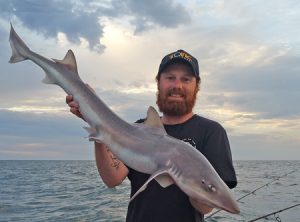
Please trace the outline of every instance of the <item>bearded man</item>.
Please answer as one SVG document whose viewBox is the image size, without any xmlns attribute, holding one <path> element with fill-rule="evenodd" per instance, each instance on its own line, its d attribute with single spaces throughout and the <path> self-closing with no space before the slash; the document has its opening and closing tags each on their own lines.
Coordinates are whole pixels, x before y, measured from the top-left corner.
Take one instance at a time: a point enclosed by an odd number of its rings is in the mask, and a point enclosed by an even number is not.
<svg viewBox="0 0 300 222">
<path fill-rule="evenodd" d="M 206 157 L 229 188 L 234 188 L 237 184 L 235 171 L 233 167 L 230 147 L 226 132 L 220 124 L 214 121 L 205 118 L 193 113 L 193 109 L 200 86 L 201 81 L 198 63 L 197 59 L 182 49 L 167 55 L 162 59 L 156 78 L 158 90 L 157 95 L 157 104 L 160 110 L 163 114 L 161 120 L 164 125 L 166 132 L 171 136 L 189 143 Z M 200 212 L 195 210 L 189 200 L 188 196 L 184 193 L 174 184 L 164 188 L 159 185 L 156 180 L 152 180 L 144 191 L 129 203 L 126 222 L 184 222 L 203 221 L 203 215 L 212 211 L 212 208 L 204 205 L 200 207 Z M 125 165 L 112 154 L 108 147 L 101 143 L 95 142 L 95 155 L 97 167 L 100 175 L 105 184 L 110 187 L 114 187 L 122 183 L 127 176 L 131 183 L 131 197 L 147 181 L 150 175 L 133 170 Z M 72 113 L 82 118 L 79 109 L 79 105 L 74 101 L 72 96 L 68 95 L 66 99 Z M 144 119 L 136 121 L 140 124 Z"/>
</svg>

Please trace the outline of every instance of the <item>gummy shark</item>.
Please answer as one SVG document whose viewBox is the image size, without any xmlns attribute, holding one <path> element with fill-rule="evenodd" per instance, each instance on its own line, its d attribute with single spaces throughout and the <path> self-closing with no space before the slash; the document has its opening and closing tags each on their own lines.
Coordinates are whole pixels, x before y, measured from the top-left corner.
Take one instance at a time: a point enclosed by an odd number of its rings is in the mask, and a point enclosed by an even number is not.
<svg viewBox="0 0 300 222">
<path fill-rule="evenodd" d="M 78 74 L 76 61 L 73 52 L 69 50 L 63 60 L 54 59 L 50 60 L 30 50 L 23 41 L 17 34 L 12 25 L 9 39 L 12 51 L 12 55 L 9 62 L 14 63 L 20 62 L 24 60 L 30 60 L 40 67 L 45 71 L 46 75 L 43 82 L 49 84 L 55 84 L 59 86 L 68 94 L 73 95 L 74 100 L 78 102 L 80 106 L 80 112 L 90 127 L 85 127 L 89 134 L 89 140 L 102 142 L 107 145 L 114 154 L 129 167 L 136 170 L 151 175 L 146 183 L 132 196 L 131 201 L 145 189 L 150 181 L 155 179 L 163 188 L 175 183 L 189 198 L 191 203 L 195 209 L 200 209 L 201 204 L 216 208 L 222 209 L 231 213 L 240 213 L 239 208 L 230 190 L 220 177 L 206 158 L 191 145 L 168 135 L 164 129 L 163 125 L 157 112 L 153 107 L 149 107 L 146 120 L 144 124 L 132 124 L 128 123 L 115 114 L 81 79 Z"/>
</svg>

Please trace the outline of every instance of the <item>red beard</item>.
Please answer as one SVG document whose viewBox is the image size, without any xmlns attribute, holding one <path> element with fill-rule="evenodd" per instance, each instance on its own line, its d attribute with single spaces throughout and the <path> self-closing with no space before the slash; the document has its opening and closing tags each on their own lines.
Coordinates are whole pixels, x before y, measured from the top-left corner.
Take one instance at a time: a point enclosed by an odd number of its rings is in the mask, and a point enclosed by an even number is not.
<svg viewBox="0 0 300 222">
<path fill-rule="evenodd" d="M 157 95 L 157 100 L 156 102 L 159 108 L 159 111 L 167 115 L 172 116 L 181 116 L 187 114 L 191 112 L 195 104 L 197 92 L 197 90 L 196 89 L 192 95 L 186 95 L 182 90 L 172 89 L 163 94 L 159 89 Z M 184 100 L 183 101 L 179 101 L 169 100 L 171 99 L 167 98 L 173 94 L 177 94 L 182 96 Z"/>
</svg>

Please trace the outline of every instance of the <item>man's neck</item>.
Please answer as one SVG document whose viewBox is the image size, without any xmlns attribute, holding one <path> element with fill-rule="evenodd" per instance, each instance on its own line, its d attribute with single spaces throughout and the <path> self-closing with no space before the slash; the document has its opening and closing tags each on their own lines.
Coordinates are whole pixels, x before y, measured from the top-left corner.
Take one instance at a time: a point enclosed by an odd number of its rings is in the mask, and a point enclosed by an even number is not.
<svg viewBox="0 0 300 222">
<path fill-rule="evenodd" d="M 179 124 L 183 123 L 188 120 L 194 115 L 193 112 L 190 112 L 190 113 L 180 116 L 171 116 L 164 114 L 163 115 L 161 119 L 162 123 L 168 125 L 172 125 Z"/>
</svg>

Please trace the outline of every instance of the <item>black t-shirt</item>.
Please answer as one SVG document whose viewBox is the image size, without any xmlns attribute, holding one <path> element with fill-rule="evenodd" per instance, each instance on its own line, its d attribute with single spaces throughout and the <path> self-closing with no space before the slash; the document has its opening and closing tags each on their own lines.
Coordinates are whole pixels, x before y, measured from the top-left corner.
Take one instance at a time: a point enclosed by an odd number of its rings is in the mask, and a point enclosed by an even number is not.
<svg viewBox="0 0 300 222">
<path fill-rule="evenodd" d="M 233 166 L 230 148 L 227 136 L 223 127 L 217 122 L 195 115 L 192 118 L 181 124 L 171 125 L 164 125 L 167 133 L 176 138 L 188 142 L 203 154 L 210 162 L 220 176 L 229 187 L 230 188 L 234 188 L 237 183 L 235 172 Z M 186 194 L 184 193 L 174 184 L 165 188 L 161 187 L 154 179 L 148 185 L 146 189 L 142 192 L 129 204 L 126 221 L 131 222 L 185 222 L 202 221 L 203 216 L 198 214 L 191 205 Z M 131 182 L 131 196 L 146 182 L 150 175 L 131 169 L 129 169 L 128 177 Z M 139 124 L 144 120 L 138 120 Z"/>
</svg>

